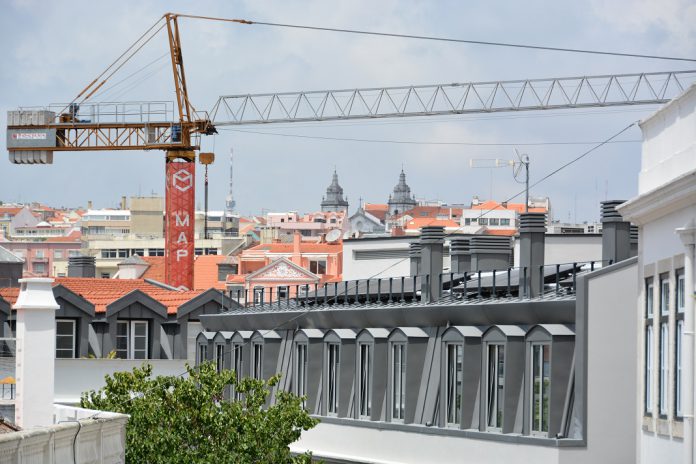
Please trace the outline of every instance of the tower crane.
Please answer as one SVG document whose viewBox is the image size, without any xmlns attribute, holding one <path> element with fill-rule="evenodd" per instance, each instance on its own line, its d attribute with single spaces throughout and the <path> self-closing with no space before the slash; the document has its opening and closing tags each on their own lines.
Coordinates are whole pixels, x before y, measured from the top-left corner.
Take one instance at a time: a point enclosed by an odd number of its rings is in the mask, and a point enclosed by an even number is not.
<svg viewBox="0 0 696 464">
<path fill-rule="evenodd" d="M 104 104 L 86 103 L 122 65 L 102 74 L 81 91 L 71 103 L 38 111 L 20 108 L 8 113 L 7 146 L 11 162 L 21 164 L 52 164 L 54 152 L 113 150 L 164 150 L 166 155 L 165 244 L 165 279 L 167 284 L 188 289 L 193 288 L 195 171 L 196 156 L 204 166 L 214 162 L 214 153 L 200 153 L 200 137 L 217 133 L 216 126 L 424 116 L 636 105 L 666 103 L 696 80 L 696 71 L 667 71 L 663 72 L 444 84 L 413 86 L 230 95 L 221 96 L 209 112 L 197 112 L 189 100 L 185 74 L 178 19 L 191 16 L 167 13 L 143 37 L 164 21 L 148 40 L 165 27 L 167 33 L 176 101 L 170 108 L 163 102 Z M 240 24 L 254 24 L 247 20 L 221 19 Z M 130 46 L 131 56 L 140 49 Z M 194 17 L 200 19 L 222 20 L 218 18 Z"/>
</svg>

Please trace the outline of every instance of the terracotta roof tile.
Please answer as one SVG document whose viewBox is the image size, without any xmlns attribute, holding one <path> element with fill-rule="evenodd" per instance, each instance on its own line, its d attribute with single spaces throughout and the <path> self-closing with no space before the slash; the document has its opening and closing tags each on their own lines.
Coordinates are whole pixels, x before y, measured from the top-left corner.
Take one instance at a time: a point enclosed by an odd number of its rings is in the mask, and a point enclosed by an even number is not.
<svg viewBox="0 0 696 464">
<path fill-rule="evenodd" d="M 5 300 L 12 305 L 15 305 L 20 289 L 19 287 L 9 287 L 7 288 L 0 288 L 0 296 Z"/>
<path fill-rule="evenodd" d="M 143 274 L 140 278 L 154 280 L 160 282 L 165 282 L 165 257 L 151 256 L 147 257 L 142 257 L 143 260 L 147 262 L 150 266 L 148 268 Z"/>
<path fill-rule="evenodd" d="M 502 204 L 492 200 L 488 200 L 478 204 L 479 205 L 472 205 L 470 209 L 479 210 L 493 210 L 502 209 L 513 210 L 519 213 L 523 213 L 525 206 L 523 203 L 509 203 L 504 207 Z M 529 208 L 529 212 L 547 212 L 547 208 L 543 208 Z"/>
<path fill-rule="evenodd" d="M 343 251 L 342 242 L 337 243 L 300 243 L 300 253 L 339 253 Z M 243 254 L 247 251 L 264 251 L 270 253 L 293 253 L 293 243 L 271 243 L 269 244 L 261 244 L 248 249 Z"/>
<path fill-rule="evenodd" d="M 422 218 L 415 218 L 409 221 L 405 224 L 405 228 L 410 230 L 419 229 L 423 227 L 430 226 L 454 227 L 457 228 L 461 226 L 457 221 L 448 219 L 437 219 L 424 217 Z"/>
</svg>

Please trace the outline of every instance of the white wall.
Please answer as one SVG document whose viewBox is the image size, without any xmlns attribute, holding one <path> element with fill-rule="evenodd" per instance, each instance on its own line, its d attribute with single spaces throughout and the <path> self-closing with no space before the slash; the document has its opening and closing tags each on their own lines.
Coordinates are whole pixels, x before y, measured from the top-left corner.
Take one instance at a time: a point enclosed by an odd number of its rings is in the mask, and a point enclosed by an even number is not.
<svg viewBox="0 0 696 464">
<path fill-rule="evenodd" d="M 508 443 L 470 438 L 454 437 L 390 430 L 376 430 L 371 428 L 321 423 L 313 429 L 302 433 L 301 439 L 290 447 L 292 451 L 303 452 L 310 449 L 318 460 L 324 459 L 329 461 L 383 464 L 461 463 L 472 464 L 484 463 L 489 464 L 529 463 L 540 464 L 560 463 L 559 455 L 567 449 L 553 447 Z M 594 461 L 598 463 L 611 461 Z"/>
<path fill-rule="evenodd" d="M 643 194 L 660 186 L 691 170 L 696 169 L 696 85 L 692 85 L 682 96 L 666 105 L 652 116 L 641 123 L 641 128 L 643 132 L 643 146 L 641 169 L 639 180 L 639 194 Z"/>
<path fill-rule="evenodd" d="M 55 359 L 55 387 L 54 394 L 56 403 L 77 404 L 82 393 L 91 390 L 97 390 L 105 385 L 104 377 L 120 371 L 130 371 L 135 367 L 139 367 L 143 364 L 144 360 L 100 359 Z M 177 375 L 186 371 L 185 365 L 188 360 L 157 360 L 153 359 L 145 361 L 153 366 L 153 376 L 162 375 Z"/>
<path fill-rule="evenodd" d="M 370 239 L 343 241 L 343 280 L 348 280 L 365 279 L 375 276 L 375 274 L 380 273 L 380 277 L 393 277 L 408 276 L 410 272 L 410 262 L 408 258 L 392 258 L 368 260 L 356 260 L 354 251 L 359 250 L 404 250 L 408 251 L 410 242 L 413 238 L 405 238 L 401 239 L 394 239 L 374 240 Z"/>
<path fill-rule="evenodd" d="M 576 235 L 554 234 L 547 234 L 545 238 L 545 264 L 557 264 L 578 262 L 597 261 L 602 260 L 602 239 L 601 235 Z M 515 266 L 519 266 L 519 249 L 520 243 L 518 238 L 514 243 L 514 260 Z"/>
</svg>

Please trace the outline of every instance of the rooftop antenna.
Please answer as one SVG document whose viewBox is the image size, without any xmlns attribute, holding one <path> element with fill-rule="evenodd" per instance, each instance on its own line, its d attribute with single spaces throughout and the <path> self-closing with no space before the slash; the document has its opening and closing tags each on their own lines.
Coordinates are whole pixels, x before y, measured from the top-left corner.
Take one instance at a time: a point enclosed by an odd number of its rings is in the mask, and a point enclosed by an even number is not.
<svg viewBox="0 0 696 464">
<path fill-rule="evenodd" d="M 530 162 L 528 154 L 520 154 L 518 150 L 514 149 L 517 159 L 518 160 L 490 159 L 470 159 L 470 168 L 486 168 L 491 169 L 491 178 L 492 176 L 492 169 L 497 168 L 502 168 L 510 166 L 513 168 L 513 176 L 516 182 L 525 184 L 525 212 L 528 212 L 529 202 L 529 166 Z M 521 172 L 524 167 L 524 180 L 520 182 L 519 177 Z M 491 201 L 492 199 L 492 185 L 491 188 Z"/>
</svg>

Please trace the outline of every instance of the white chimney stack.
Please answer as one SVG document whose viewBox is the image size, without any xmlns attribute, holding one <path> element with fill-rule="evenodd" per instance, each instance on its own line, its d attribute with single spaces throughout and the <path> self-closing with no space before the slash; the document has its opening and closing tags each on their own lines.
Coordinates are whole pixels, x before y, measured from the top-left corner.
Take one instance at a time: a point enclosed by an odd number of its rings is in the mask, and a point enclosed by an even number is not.
<svg viewBox="0 0 696 464">
<path fill-rule="evenodd" d="M 55 312 L 59 307 L 53 295 L 52 288 L 53 278 L 28 278 L 19 280 L 21 287 L 17 302 L 13 307 L 16 311 L 16 377 L 15 422 L 24 429 L 40 426 L 47 426 L 53 424 L 55 347 Z"/>
</svg>

